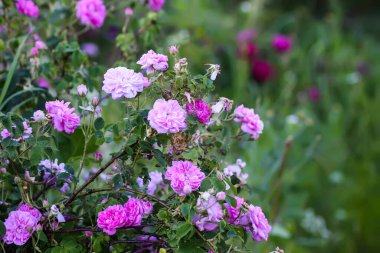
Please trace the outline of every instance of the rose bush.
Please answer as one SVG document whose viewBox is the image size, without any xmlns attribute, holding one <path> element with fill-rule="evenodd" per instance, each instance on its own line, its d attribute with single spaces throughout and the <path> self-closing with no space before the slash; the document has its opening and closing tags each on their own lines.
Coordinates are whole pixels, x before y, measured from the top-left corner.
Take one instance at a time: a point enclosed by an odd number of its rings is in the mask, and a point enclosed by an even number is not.
<svg viewBox="0 0 380 253">
<path fill-rule="evenodd" d="M 272 228 L 261 208 L 238 196 L 245 190 L 248 174 L 243 172 L 246 163 L 239 159 L 233 165 L 224 160 L 232 141 L 259 141 L 264 129 L 259 110 L 255 111 L 242 105 L 233 107 L 233 101 L 226 98 L 213 99 L 214 82 L 221 70 L 219 65 L 213 64 L 201 74 L 190 74 L 187 58 L 179 58 L 181 50 L 176 47 L 153 47 L 159 16 L 166 1 L 133 1 L 129 4 L 112 1 L 91 0 L 69 1 L 42 1 L 21 0 L 14 2 L 4 0 L 1 35 L 6 44 L 1 79 L 4 83 L 0 94 L 1 150 L 0 154 L 1 172 L 1 219 L 0 225 L 1 245 L 4 252 L 26 251 L 51 252 L 171 252 L 227 252 L 244 250 L 246 240 L 266 241 Z M 114 39 L 119 57 L 103 66 L 90 58 L 97 52 L 79 44 L 83 37 L 112 26 L 112 16 L 122 18 L 125 22 Z M 122 113 L 113 121 L 107 119 L 113 108 L 122 108 Z"/>
</svg>

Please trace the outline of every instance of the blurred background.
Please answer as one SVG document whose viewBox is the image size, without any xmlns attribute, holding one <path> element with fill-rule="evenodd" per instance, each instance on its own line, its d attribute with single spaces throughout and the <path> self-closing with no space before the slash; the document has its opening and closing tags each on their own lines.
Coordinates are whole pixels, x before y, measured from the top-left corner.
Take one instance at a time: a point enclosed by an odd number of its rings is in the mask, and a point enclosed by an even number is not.
<svg viewBox="0 0 380 253">
<path fill-rule="evenodd" d="M 239 157 L 247 162 L 246 170 L 249 174 L 249 184 L 252 190 L 246 197 L 264 207 L 274 228 L 268 243 L 252 244 L 252 252 L 268 252 L 278 246 L 286 252 L 296 253 L 317 252 L 378 252 L 380 248 L 379 234 L 380 230 L 380 167 L 380 88 L 378 82 L 380 75 L 379 61 L 380 57 L 379 39 L 380 35 L 380 2 L 373 0 L 351 1 L 319 0 L 255 0 L 249 1 L 178 0 L 168 2 L 161 20 L 164 34 L 172 34 L 157 42 L 157 46 L 179 45 L 181 56 L 187 56 L 191 67 L 196 71 L 204 71 L 204 62 L 221 64 L 222 73 L 216 81 L 215 94 L 233 99 L 236 103 L 255 108 L 265 121 L 264 133 L 258 142 L 231 147 L 230 162 Z"/>
</svg>

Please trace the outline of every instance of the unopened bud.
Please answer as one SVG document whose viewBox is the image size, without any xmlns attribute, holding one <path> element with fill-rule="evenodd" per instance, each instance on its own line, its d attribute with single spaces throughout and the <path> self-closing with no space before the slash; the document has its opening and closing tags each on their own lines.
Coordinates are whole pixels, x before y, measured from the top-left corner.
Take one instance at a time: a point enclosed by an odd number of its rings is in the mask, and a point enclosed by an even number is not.
<svg viewBox="0 0 380 253">
<path fill-rule="evenodd" d="M 92 104 L 95 108 L 99 103 L 99 98 L 98 97 L 94 97 L 92 100 Z"/>
</svg>

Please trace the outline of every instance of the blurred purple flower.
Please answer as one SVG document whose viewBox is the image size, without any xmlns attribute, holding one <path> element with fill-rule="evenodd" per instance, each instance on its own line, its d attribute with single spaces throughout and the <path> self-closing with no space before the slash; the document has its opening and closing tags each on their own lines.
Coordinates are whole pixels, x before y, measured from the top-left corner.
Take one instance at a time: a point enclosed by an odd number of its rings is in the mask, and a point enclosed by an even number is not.
<svg viewBox="0 0 380 253">
<path fill-rule="evenodd" d="M 314 103 L 315 103 L 319 102 L 320 98 L 320 92 L 318 88 L 316 87 L 311 87 L 308 91 L 308 96 L 310 101 Z"/>
<path fill-rule="evenodd" d="M 279 34 L 272 36 L 272 47 L 279 53 L 284 53 L 290 51 L 292 47 L 292 38 L 288 36 L 280 34 Z"/>
<path fill-rule="evenodd" d="M 83 43 L 81 46 L 81 50 L 87 54 L 88 55 L 92 57 L 96 57 L 99 53 L 99 48 L 97 44 L 90 42 L 86 42 L 88 43 Z"/>
<path fill-rule="evenodd" d="M 270 62 L 265 60 L 257 59 L 259 60 L 254 60 L 251 71 L 252 71 L 252 75 L 253 79 L 257 81 L 260 84 L 265 82 L 272 78 L 274 75 L 274 69 Z"/>
</svg>

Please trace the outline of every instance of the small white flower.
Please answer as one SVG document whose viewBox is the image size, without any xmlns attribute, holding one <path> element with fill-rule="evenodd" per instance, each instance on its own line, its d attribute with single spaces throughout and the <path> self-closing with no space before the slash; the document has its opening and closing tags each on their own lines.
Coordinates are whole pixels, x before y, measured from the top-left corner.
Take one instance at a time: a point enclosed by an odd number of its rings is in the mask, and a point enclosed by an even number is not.
<svg viewBox="0 0 380 253">
<path fill-rule="evenodd" d="M 216 64 L 207 64 L 210 66 L 208 70 L 209 72 L 210 70 L 211 74 L 210 78 L 213 82 L 216 79 L 217 75 L 221 73 L 220 69 L 220 65 Z"/>
</svg>

